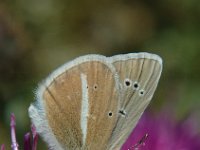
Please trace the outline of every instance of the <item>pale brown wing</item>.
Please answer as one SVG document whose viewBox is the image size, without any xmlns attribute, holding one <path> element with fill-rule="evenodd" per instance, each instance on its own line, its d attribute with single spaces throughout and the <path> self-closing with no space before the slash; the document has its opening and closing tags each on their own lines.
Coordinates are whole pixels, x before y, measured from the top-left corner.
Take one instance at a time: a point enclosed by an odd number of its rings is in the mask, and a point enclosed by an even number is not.
<svg viewBox="0 0 200 150">
<path fill-rule="evenodd" d="M 133 54 L 120 55 L 114 56 L 110 58 L 114 65 L 119 76 L 120 88 L 120 105 L 119 116 L 110 141 L 109 148 L 112 149 L 119 149 L 126 140 L 133 129 L 136 125 L 138 121 L 146 107 L 149 103 L 153 95 L 158 83 L 161 74 L 162 68 L 162 61 L 160 57 L 156 55 L 147 53 L 131 53 Z"/>
<path fill-rule="evenodd" d="M 112 65 L 107 64 L 105 56 L 88 56 L 86 57 L 80 57 L 75 61 L 79 63 L 73 63 L 69 66 L 59 69 L 50 77 L 51 80 L 40 86 L 46 86 L 38 91 L 40 99 L 37 105 L 32 105 L 29 110 L 30 115 L 34 124 L 36 124 L 36 128 L 49 145 L 53 145 L 51 148 L 56 150 L 61 149 L 67 149 L 72 150 L 77 149 L 102 150 L 107 149 L 108 142 L 112 134 L 112 132 L 117 120 L 119 102 L 118 89 L 118 84 L 116 81 L 116 76 Z M 53 133 L 50 135 L 55 137 L 47 137 L 49 133 L 45 133 L 40 127 L 47 127 Z M 45 109 L 45 114 L 40 113 L 40 109 Z M 48 124 L 41 120 L 46 117 Z M 58 144 L 53 144 L 49 142 L 55 142 L 55 138 L 57 140 Z M 40 118 L 40 125 L 37 124 L 38 118 Z M 43 104 L 44 106 L 37 106 Z"/>
<path fill-rule="evenodd" d="M 140 53 L 138 54 L 119 55 L 109 58 L 98 55 L 89 55 L 81 57 L 65 65 L 53 72 L 53 73 L 39 88 L 37 92 L 37 101 L 35 105 L 31 105 L 29 109 L 29 114 L 38 131 L 49 145 L 51 149 L 57 150 L 68 149 L 86 149 L 90 150 L 119 149 L 126 139 L 135 125 L 151 98 L 157 85 L 162 66 L 157 56 L 145 53 Z M 133 88 L 136 80 L 139 86 L 138 88 Z"/>
</svg>

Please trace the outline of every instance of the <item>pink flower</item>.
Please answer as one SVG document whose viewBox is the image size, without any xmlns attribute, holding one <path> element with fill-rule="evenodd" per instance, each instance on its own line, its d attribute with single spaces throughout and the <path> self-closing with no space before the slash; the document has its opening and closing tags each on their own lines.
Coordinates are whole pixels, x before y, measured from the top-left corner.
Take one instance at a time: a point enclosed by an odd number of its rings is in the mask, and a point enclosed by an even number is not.
<svg viewBox="0 0 200 150">
<path fill-rule="evenodd" d="M 200 135 L 195 127 L 195 121 L 191 118 L 187 118 L 186 120 L 178 122 L 178 124 L 173 118 L 172 120 L 173 116 L 165 113 L 162 113 L 158 116 L 153 116 L 146 113 L 145 113 L 142 117 L 138 124 L 123 146 L 121 150 L 133 149 L 131 150 L 135 149 L 130 147 L 134 147 L 135 143 L 141 142 L 137 147 L 138 150 L 200 150 Z M 147 134 L 148 134 L 148 138 L 145 139 L 144 138 L 142 142 L 139 140 Z"/>
</svg>

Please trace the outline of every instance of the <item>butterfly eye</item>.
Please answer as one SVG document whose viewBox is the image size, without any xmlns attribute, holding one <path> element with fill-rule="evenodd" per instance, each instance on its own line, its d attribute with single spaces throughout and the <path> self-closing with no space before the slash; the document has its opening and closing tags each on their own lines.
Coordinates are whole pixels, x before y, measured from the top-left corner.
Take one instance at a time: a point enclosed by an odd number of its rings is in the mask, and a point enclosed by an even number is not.
<svg viewBox="0 0 200 150">
<path fill-rule="evenodd" d="M 139 83 L 138 82 L 134 82 L 133 87 L 136 91 L 139 87 Z"/>
<path fill-rule="evenodd" d="M 124 80 L 124 83 L 126 87 L 130 87 L 132 85 L 132 81 L 131 80 L 127 78 L 127 79 Z"/>
<path fill-rule="evenodd" d="M 143 96 L 145 92 L 144 90 L 140 90 L 139 93 L 140 96 Z"/>
</svg>

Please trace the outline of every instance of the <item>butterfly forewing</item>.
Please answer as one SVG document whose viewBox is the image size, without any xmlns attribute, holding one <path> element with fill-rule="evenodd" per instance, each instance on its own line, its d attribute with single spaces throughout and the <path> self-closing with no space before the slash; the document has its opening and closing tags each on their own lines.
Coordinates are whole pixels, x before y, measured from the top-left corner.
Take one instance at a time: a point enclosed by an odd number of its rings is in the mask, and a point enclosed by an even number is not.
<svg viewBox="0 0 200 150">
<path fill-rule="evenodd" d="M 74 150 L 72 149 L 82 150 L 86 149 L 90 150 L 94 149 L 99 150 L 107 149 L 108 142 L 112 134 L 112 132 L 117 120 L 117 114 L 119 103 L 118 88 L 118 84 L 116 81 L 116 76 L 111 64 L 110 66 L 102 59 L 93 59 L 93 61 L 87 60 L 89 61 L 85 61 L 79 65 L 75 65 L 53 77 L 52 83 L 51 81 L 49 85 L 41 85 L 45 86 L 45 90 L 41 93 L 44 104 L 45 113 L 49 128 L 52 130 L 53 134 L 63 149 Z M 33 124 L 34 122 L 38 120 L 33 117 Z M 45 132 L 41 135 L 45 137 Z M 56 146 L 51 149 L 57 149 Z"/>
</svg>

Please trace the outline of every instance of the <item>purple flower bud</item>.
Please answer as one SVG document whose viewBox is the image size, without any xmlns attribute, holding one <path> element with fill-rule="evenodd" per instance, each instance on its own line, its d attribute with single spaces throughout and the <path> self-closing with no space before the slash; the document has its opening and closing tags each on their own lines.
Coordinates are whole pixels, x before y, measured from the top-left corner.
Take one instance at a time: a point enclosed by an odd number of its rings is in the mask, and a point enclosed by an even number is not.
<svg viewBox="0 0 200 150">
<path fill-rule="evenodd" d="M 34 125 L 33 124 L 31 128 L 32 132 L 33 138 L 32 150 L 36 150 L 37 148 L 38 138 L 38 134 L 36 133 L 36 129 Z"/>
<path fill-rule="evenodd" d="M 12 142 L 11 146 L 12 150 L 18 150 L 18 144 L 16 140 L 15 126 L 16 124 L 15 120 L 15 116 L 12 112 L 11 117 L 10 122 L 11 120 L 10 124 L 11 130 L 11 144 Z"/>
<path fill-rule="evenodd" d="M 5 145 L 3 143 L 0 148 L 0 150 L 5 150 Z"/>
<path fill-rule="evenodd" d="M 31 140 L 31 136 L 30 132 L 29 132 L 25 134 L 24 139 L 24 150 L 32 150 L 31 147 L 32 147 Z"/>
</svg>

